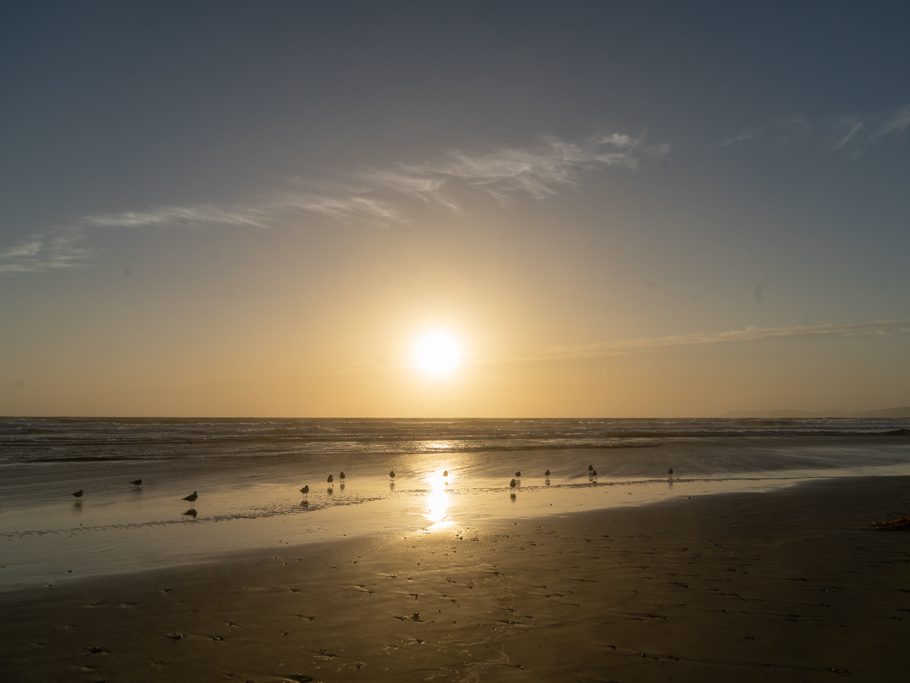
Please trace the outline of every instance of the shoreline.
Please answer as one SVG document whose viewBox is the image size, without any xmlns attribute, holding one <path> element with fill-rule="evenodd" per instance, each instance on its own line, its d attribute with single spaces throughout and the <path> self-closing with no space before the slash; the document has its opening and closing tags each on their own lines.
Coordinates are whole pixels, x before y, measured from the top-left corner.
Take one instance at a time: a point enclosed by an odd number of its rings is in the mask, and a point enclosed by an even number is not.
<svg viewBox="0 0 910 683">
<path fill-rule="evenodd" d="M 28 520 L 61 521 L 59 507 L 46 505 L 31 511 L 7 511 L 3 514 L 0 541 L 6 547 L 0 570 L 0 593 L 42 586 L 61 586 L 75 581 L 126 576 L 152 570 L 194 566 L 249 552 L 268 552 L 290 546 L 308 546 L 358 537 L 392 535 L 464 527 L 487 527 L 516 520 L 541 519 L 556 515 L 657 504 L 682 498 L 770 491 L 859 476 L 910 476 L 908 465 L 877 465 L 855 470 L 792 470 L 665 478 L 564 481 L 544 485 L 541 478 L 529 477 L 510 501 L 509 490 L 489 480 L 480 483 L 460 480 L 455 472 L 447 483 L 437 474 L 414 487 L 382 490 L 383 484 L 358 478 L 354 485 L 330 495 L 313 492 L 312 503 L 300 504 L 292 486 L 268 483 L 240 492 L 208 493 L 197 519 L 180 514 L 188 505 L 173 506 L 173 501 L 159 495 L 149 498 L 140 491 L 131 491 L 127 503 L 74 503 L 68 526 L 10 531 Z M 243 507 L 261 499 L 277 501 L 261 508 Z M 98 525 L 90 521 L 99 514 Z"/>
<path fill-rule="evenodd" d="M 413 531 L 233 554 L 202 564 L 75 581 L 53 588 L 32 588 L 0 593 L 0 679 L 11 681 L 54 680 L 339 681 L 506 680 L 694 680 L 832 680 L 852 674 L 857 680 L 902 681 L 903 647 L 910 630 L 910 534 L 871 530 L 871 523 L 904 513 L 910 500 L 910 477 L 867 477 L 809 482 L 769 492 L 717 494 L 655 503 L 427 531 Z"/>
</svg>

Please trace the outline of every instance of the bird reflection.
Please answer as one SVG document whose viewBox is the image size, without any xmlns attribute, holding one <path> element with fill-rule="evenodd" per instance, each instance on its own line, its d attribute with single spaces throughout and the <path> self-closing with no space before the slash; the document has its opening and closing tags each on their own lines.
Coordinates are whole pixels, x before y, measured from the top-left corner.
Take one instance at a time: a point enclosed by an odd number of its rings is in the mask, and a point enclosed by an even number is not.
<svg viewBox="0 0 910 683">
<path fill-rule="evenodd" d="M 188 516 L 195 520 L 198 514 L 196 509 L 195 508 L 191 508 L 181 514 L 185 515 L 183 516 Z"/>
</svg>

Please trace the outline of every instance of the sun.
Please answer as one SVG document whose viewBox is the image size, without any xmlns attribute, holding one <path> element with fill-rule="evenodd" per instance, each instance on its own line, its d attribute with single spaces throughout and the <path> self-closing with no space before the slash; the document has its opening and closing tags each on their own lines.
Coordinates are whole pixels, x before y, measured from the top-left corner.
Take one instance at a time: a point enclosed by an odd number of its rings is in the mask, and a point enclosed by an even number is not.
<svg viewBox="0 0 910 683">
<path fill-rule="evenodd" d="M 448 331 L 440 329 L 433 329 L 422 333 L 415 341 L 412 347 L 411 356 L 412 364 L 421 374 L 433 378 L 442 378 L 450 376 L 460 367 L 462 358 L 462 352 L 457 338 Z"/>
</svg>

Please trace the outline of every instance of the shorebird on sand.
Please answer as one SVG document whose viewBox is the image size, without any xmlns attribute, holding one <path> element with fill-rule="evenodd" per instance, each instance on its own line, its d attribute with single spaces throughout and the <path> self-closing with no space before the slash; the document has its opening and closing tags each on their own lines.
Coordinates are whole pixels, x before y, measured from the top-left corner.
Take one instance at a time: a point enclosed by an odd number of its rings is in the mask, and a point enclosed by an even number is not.
<svg viewBox="0 0 910 683">
<path fill-rule="evenodd" d="M 396 476 L 396 474 L 394 470 L 389 471 L 389 475 L 390 479 L 394 479 Z"/>
<path fill-rule="evenodd" d="M 520 479 L 521 475 L 521 473 L 520 471 L 516 471 L 515 473 L 515 477 L 516 479 Z"/>
<path fill-rule="evenodd" d="M 309 486 L 308 485 L 304 485 L 300 490 L 300 491 L 303 495 L 305 499 L 308 497 L 309 490 Z"/>
<path fill-rule="evenodd" d="M 343 481 L 346 479 L 346 476 L 344 472 L 342 470 L 339 475 L 339 479 Z"/>
<path fill-rule="evenodd" d="M 597 472 L 596 470 L 592 470 L 590 473 L 590 478 L 596 482 L 597 476 Z"/>
<path fill-rule="evenodd" d="M 551 476 L 551 473 L 549 469 L 547 469 L 544 474 L 545 477 L 548 478 Z"/>
<path fill-rule="evenodd" d="M 326 481 L 328 484 L 332 484 L 334 480 L 334 476 L 331 474 L 327 477 Z"/>
<path fill-rule="evenodd" d="M 73 496 L 77 499 L 82 497 L 84 492 L 83 489 L 79 489 L 71 494 Z"/>
<path fill-rule="evenodd" d="M 443 477 L 446 478 L 448 477 L 448 470 L 445 470 L 443 473 Z"/>
<path fill-rule="evenodd" d="M 673 476 L 674 472 L 673 467 L 669 468 L 667 474 L 671 477 Z"/>
<path fill-rule="evenodd" d="M 193 493 L 183 498 L 183 500 L 193 503 L 198 499 L 198 492 L 194 489 Z"/>
<path fill-rule="evenodd" d="M 142 478 L 138 478 L 140 479 L 133 480 L 130 482 L 133 486 L 137 487 L 141 487 L 141 486 L 143 482 Z"/>
<path fill-rule="evenodd" d="M 509 488 L 513 490 L 516 488 L 517 484 L 517 483 L 516 479 L 512 478 L 509 485 L 511 487 Z"/>
</svg>

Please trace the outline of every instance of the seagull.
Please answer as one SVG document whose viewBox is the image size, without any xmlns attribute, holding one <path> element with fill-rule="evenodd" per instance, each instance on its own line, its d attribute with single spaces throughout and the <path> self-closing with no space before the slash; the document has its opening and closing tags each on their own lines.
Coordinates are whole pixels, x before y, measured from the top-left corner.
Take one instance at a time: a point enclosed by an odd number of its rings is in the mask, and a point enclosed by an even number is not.
<svg viewBox="0 0 910 683">
<path fill-rule="evenodd" d="M 309 487 L 308 485 L 304 485 L 300 490 L 300 491 L 306 499 L 307 495 L 308 496 L 309 491 Z"/>
<path fill-rule="evenodd" d="M 183 498 L 183 500 L 193 503 L 198 499 L 198 492 L 194 489 L 193 493 Z"/>
<path fill-rule="evenodd" d="M 396 475 L 394 471 L 395 470 L 391 470 L 389 474 L 389 476 L 392 480 L 393 479 L 397 476 Z"/>
<path fill-rule="evenodd" d="M 73 496 L 77 498 L 77 499 L 82 497 L 84 492 L 83 489 L 79 489 L 71 494 Z"/>
<path fill-rule="evenodd" d="M 137 487 L 141 486 L 143 482 L 142 478 L 138 478 L 140 479 L 133 480 L 129 483 Z"/>
</svg>

